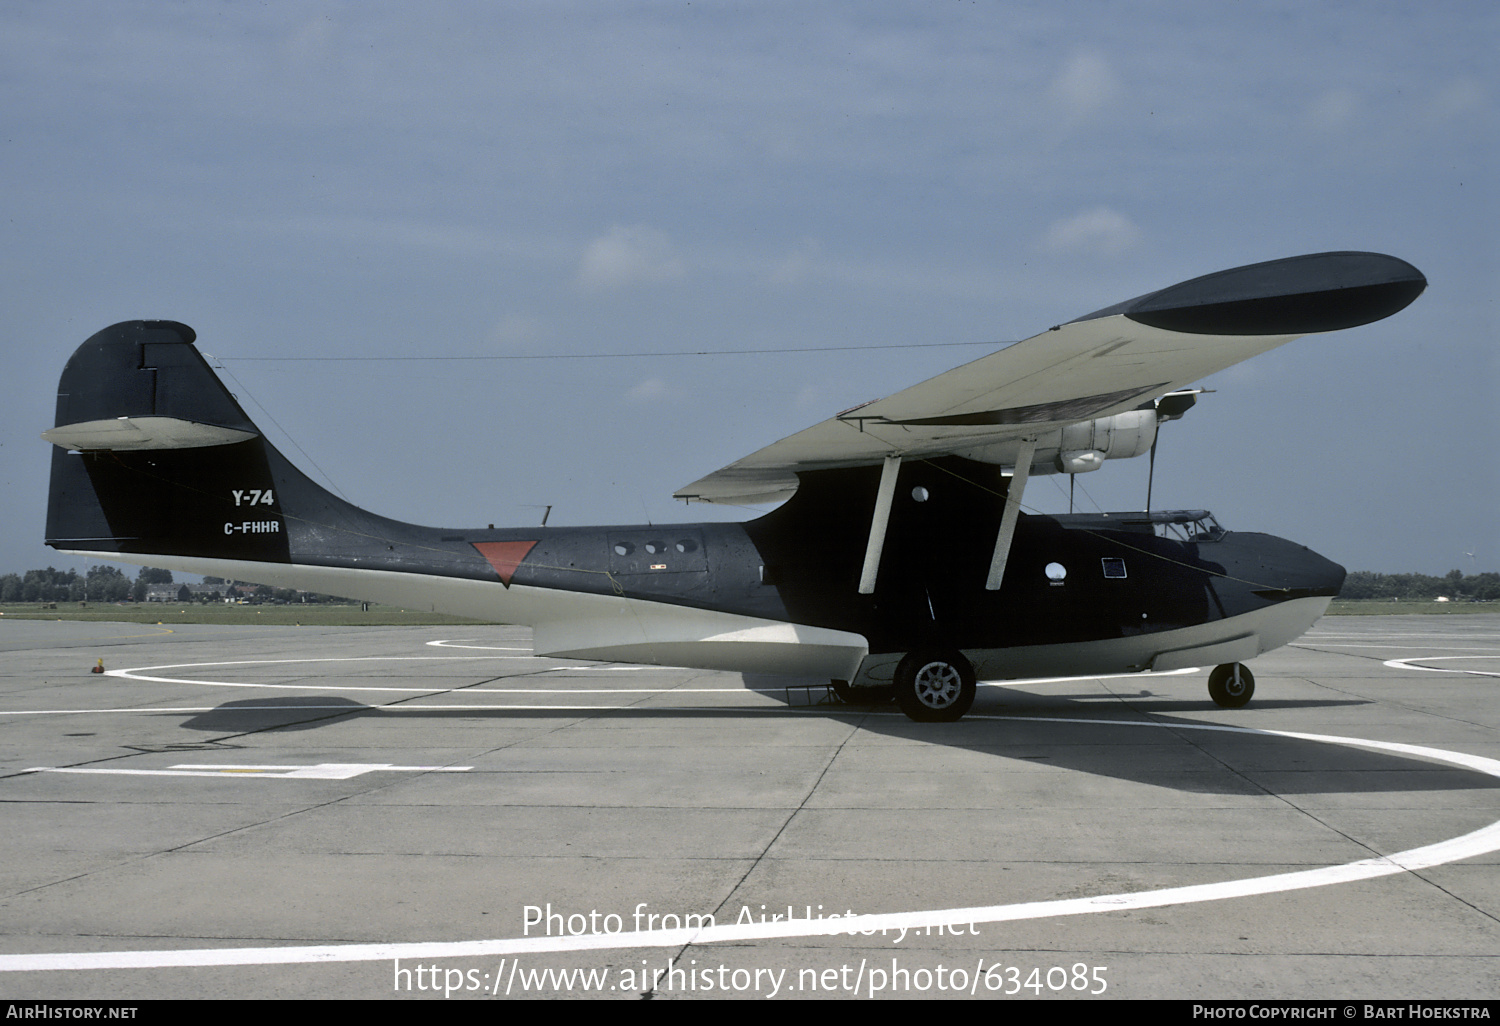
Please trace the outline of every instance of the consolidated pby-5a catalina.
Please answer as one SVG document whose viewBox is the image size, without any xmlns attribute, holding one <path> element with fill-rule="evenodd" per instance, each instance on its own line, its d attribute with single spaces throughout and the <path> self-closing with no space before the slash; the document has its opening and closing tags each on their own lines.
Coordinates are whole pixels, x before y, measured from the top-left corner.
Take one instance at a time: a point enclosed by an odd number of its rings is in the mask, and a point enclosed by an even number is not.
<svg viewBox="0 0 1500 1026">
<path fill-rule="evenodd" d="M 1323 613 L 1343 582 L 1345 569 L 1299 545 L 1270 535 L 1224 530 L 1207 511 L 1047 515 L 1020 512 L 1027 480 L 1034 473 L 1079 473 L 1152 451 L 1158 427 L 1193 405 L 1197 380 L 1302 335 L 1351 328 L 1395 314 L 1419 296 L 1427 281 L 1410 263 L 1374 253 L 1333 252 L 1277 260 L 1208 275 L 1095 312 L 786 437 L 677 491 L 685 501 L 783 504 L 752 522 L 605 527 L 437 529 L 386 519 L 335 497 L 298 470 L 265 438 L 195 348 L 195 331 L 175 321 L 132 320 L 103 329 L 78 347 L 61 376 L 57 405 L 46 542 L 68 553 L 443 611 L 532 627 L 535 654 L 823 678 L 849 701 L 894 697 L 913 720 L 956 720 L 969 710 L 978 680 L 1115 674 L 1214 665 L 1208 691 L 1221 707 L 1243 706 L 1255 687 L 1244 661 L 1296 639 Z"/>
</svg>

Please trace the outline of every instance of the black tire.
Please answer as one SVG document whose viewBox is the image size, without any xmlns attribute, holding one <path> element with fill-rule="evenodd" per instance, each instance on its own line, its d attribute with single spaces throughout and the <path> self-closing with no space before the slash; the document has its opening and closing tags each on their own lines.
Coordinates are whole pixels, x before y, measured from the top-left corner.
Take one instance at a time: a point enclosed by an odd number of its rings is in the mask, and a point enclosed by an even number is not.
<svg viewBox="0 0 1500 1026">
<path fill-rule="evenodd" d="M 913 720 L 920 722 L 951 722 L 960 719 L 971 707 L 976 691 L 976 676 L 970 663 L 958 652 L 911 652 L 898 665 L 895 675 L 896 698 L 905 714 Z"/>
<path fill-rule="evenodd" d="M 1208 688 L 1210 696 L 1216 705 L 1225 708 L 1241 708 L 1249 702 L 1254 694 L 1255 684 L 1254 677 L 1249 668 L 1241 664 L 1221 664 L 1213 670 L 1208 681 Z"/>
<path fill-rule="evenodd" d="M 879 705 L 889 703 L 894 697 L 893 687 L 889 686 L 865 687 L 854 687 L 847 680 L 830 680 L 831 688 L 841 701 L 849 705 Z"/>
</svg>

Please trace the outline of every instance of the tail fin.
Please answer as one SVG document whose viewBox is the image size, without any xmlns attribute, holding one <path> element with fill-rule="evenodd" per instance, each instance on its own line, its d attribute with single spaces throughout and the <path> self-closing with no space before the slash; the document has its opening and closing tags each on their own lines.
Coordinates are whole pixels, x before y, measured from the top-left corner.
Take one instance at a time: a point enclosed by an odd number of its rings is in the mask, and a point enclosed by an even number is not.
<svg viewBox="0 0 1500 1026">
<path fill-rule="evenodd" d="M 46 543 L 59 549 L 129 554 L 156 554 L 234 558 L 265 562 L 289 561 L 288 537 L 283 510 L 291 484 L 270 466 L 275 452 L 194 347 L 195 334 L 188 326 L 168 321 L 131 321 L 109 327 L 89 338 L 68 361 L 59 385 L 55 428 L 42 436 L 54 444 Z M 298 473 L 303 489 L 313 485 Z"/>
<path fill-rule="evenodd" d="M 392 570 L 410 583 L 413 574 L 495 581 L 495 569 L 465 540 L 371 514 L 327 492 L 291 464 L 263 436 L 196 349 L 193 329 L 172 321 L 129 321 L 106 328 L 86 341 L 69 360 L 60 380 L 55 427 L 42 436 L 54 444 L 46 535 L 47 544 L 64 551 L 361 597 L 391 598 Z M 369 570 L 383 571 L 384 584 L 373 591 L 361 583 Z"/>
</svg>

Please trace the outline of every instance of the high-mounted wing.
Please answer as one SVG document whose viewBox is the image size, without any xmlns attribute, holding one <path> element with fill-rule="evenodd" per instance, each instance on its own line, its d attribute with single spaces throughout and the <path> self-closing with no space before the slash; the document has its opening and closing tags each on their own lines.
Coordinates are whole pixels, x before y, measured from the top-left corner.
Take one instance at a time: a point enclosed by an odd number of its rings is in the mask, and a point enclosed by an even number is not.
<svg viewBox="0 0 1500 1026">
<path fill-rule="evenodd" d="M 1046 451 L 1022 442 L 1056 433 L 1068 425 L 1117 415 L 1300 336 L 1357 326 L 1387 317 L 1411 303 L 1427 285 L 1422 273 L 1403 260 L 1376 253 L 1333 252 L 1282 259 L 1206 275 L 1096 312 L 1007 347 L 890 396 L 849 410 L 764 448 L 675 492 L 675 497 L 693 501 L 737 503 L 780 500 L 796 490 L 798 472 L 881 463 L 886 457 L 916 458 L 953 454 L 1004 466 L 1014 464 L 1020 451 Z"/>
</svg>

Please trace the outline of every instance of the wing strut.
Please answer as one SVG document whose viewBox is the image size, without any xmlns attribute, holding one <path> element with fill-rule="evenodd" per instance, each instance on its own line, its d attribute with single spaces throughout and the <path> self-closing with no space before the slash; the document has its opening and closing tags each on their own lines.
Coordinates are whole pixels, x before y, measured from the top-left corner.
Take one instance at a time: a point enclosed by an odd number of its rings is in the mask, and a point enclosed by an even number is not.
<svg viewBox="0 0 1500 1026">
<path fill-rule="evenodd" d="M 1020 441 L 1014 472 L 1008 487 L 1001 521 L 985 587 L 990 591 L 998 590 L 1002 583 L 1021 503 L 1037 442 L 1036 438 L 1025 438 Z"/>
<path fill-rule="evenodd" d="M 872 594 L 875 588 L 878 569 L 889 520 L 901 459 L 899 455 L 885 456 L 858 590 L 859 594 Z"/>
</svg>

